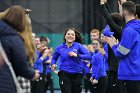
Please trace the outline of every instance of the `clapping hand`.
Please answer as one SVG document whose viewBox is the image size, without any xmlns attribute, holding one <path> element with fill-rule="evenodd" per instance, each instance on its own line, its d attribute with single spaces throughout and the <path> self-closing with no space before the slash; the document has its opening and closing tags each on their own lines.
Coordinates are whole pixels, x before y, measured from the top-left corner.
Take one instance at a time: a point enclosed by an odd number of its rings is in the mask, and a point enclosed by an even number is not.
<svg viewBox="0 0 140 93">
<path fill-rule="evenodd" d="M 114 47 L 113 46 L 118 44 L 119 43 L 117 39 L 116 38 L 112 36 L 113 37 L 108 37 L 108 45 L 109 43 L 110 47 Z"/>
</svg>

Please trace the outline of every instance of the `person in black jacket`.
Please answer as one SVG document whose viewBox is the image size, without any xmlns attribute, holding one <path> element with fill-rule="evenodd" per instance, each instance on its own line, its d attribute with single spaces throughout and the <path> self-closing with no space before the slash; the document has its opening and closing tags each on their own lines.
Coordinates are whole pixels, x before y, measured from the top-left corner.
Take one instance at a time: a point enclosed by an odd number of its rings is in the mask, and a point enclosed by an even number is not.
<svg viewBox="0 0 140 93">
<path fill-rule="evenodd" d="M 108 86 L 107 93 L 124 93 L 124 87 L 121 81 L 118 81 L 117 76 L 118 78 L 117 74 L 119 61 L 115 55 L 114 54 L 111 48 L 110 47 L 109 45 L 108 48 L 108 63 L 109 67 L 108 76 Z M 105 18 L 109 28 L 108 29 L 111 33 L 111 31 L 114 32 L 114 37 L 118 39 L 120 42 L 122 30 L 123 24 L 123 20 L 122 16 L 118 13 L 113 13 L 111 14 L 110 15 L 111 11 L 106 1 L 107 0 L 101 0 L 101 7 L 102 13 L 104 17 Z"/>
<path fill-rule="evenodd" d="M 28 60 L 25 49 L 24 44 L 24 40 L 19 34 L 19 32 L 21 32 L 25 30 L 25 12 L 23 8 L 19 6 L 13 6 L 9 8 L 7 12 L 4 16 L 0 21 L 0 40 L 5 52 L 6 52 L 7 55 L 9 60 L 10 61 L 17 76 L 20 76 L 25 77 L 25 78 L 34 80 L 38 78 L 39 77 L 39 73 L 29 66 L 28 61 Z M 3 93 L 16 93 L 16 89 L 12 78 L 8 68 L 5 64 L 2 69 L 0 71 L 0 92 Z"/>
</svg>

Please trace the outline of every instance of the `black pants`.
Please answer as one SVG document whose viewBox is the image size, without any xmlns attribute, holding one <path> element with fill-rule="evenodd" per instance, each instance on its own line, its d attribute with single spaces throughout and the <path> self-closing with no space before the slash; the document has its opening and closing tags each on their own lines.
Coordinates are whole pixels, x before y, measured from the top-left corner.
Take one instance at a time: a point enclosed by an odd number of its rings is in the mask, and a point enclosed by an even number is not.
<svg viewBox="0 0 140 93">
<path fill-rule="evenodd" d="M 126 93 L 140 93 L 140 81 L 136 81 L 126 80 L 128 81 L 124 81 L 125 89 L 126 89 Z"/>
<path fill-rule="evenodd" d="M 50 89 L 50 93 L 54 93 L 54 86 L 52 77 L 51 73 L 47 73 L 46 78 L 45 84 L 44 93 L 46 93 L 48 89 L 49 86 Z"/>
<path fill-rule="evenodd" d="M 42 74 L 40 74 L 40 78 L 38 80 L 34 81 L 31 82 L 31 93 L 43 93 L 44 92 L 45 82 L 44 75 Z"/>
<path fill-rule="evenodd" d="M 118 78 L 117 71 L 109 71 L 108 74 L 108 78 L 107 91 L 106 93 L 125 93 L 125 88 L 123 82 L 118 80 Z"/>
<path fill-rule="evenodd" d="M 99 79 L 97 84 L 93 85 L 93 89 L 94 88 L 92 92 L 93 93 L 105 93 L 106 92 L 107 84 L 107 77 L 106 76 L 104 77 L 100 77 L 100 79 Z"/>
<path fill-rule="evenodd" d="M 67 73 L 63 71 L 60 71 L 58 74 L 59 78 L 59 82 L 60 88 L 62 93 L 81 93 L 82 89 L 82 75 L 80 74 L 73 74 Z"/>
<path fill-rule="evenodd" d="M 88 75 L 87 73 L 84 77 L 84 85 L 85 93 L 88 93 L 88 90 L 92 93 L 92 87 L 93 89 L 92 84 L 90 80 L 91 74 L 90 72 Z"/>
</svg>

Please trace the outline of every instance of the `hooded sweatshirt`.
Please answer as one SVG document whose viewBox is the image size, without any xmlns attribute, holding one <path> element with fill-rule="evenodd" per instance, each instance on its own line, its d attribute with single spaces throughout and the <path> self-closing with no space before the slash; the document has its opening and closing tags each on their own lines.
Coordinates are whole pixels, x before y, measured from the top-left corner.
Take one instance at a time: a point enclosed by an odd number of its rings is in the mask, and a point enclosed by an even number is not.
<svg viewBox="0 0 140 93">
<path fill-rule="evenodd" d="M 120 42 L 118 45 L 114 45 L 112 48 L 114 52 L 115 55 L 120 59 L 118 71 L 118 79 L 123 80 L 140 80 L 140 21 L 138 20 L 132 20 L 128 22 L 124 27 L 121 41 Z"/>
</svg>

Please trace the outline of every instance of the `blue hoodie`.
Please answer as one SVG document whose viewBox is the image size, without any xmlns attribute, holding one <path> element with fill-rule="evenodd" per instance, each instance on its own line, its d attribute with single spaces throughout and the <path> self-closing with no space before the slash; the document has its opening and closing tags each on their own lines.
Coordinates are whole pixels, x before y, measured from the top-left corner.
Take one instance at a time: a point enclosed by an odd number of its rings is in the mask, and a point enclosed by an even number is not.
<svg viewBox="0 0 140 93">
<path fill-rule="evenodd" d="M 69 73 L 82 73 L 82 64 L 81 59 L 85 59 L 85 60 L 90 57 L 90 55 L 87 49 L 82 45 L 80 43 L 74 42 L 72 46 L 68 48 L 66 44 L 64 43 L 58 46 L 57 47 L 53 55 L 51 65 L 56 64 L 57 59 L 58 61 L 59 56 L 61 60 L 59 60 L 61 64 L 60 65 L 59 70 L 62 71 L 62 70 Z M 71 57 L 67 54 L 70 52 L 74 52 L 78 54 L 78 55 L 77 59 L 76 57 Z"/>
<path fill-rule="evenodd" d="M 118 45 L 114 45 L 112 48 L 115 55 L 116 56 L 120 59 L 118 71 L 118 79 L 123 80 L 140 80 L 140 21 L 138 20 L 132 20 L 128 22 L 125 26 L 123 30 L 122 38 L 119 44 Z"/>
<path fill-rule="evenodd" d="M 100 77 L 106 76 L 106 68 L 105 64 L 106 62 L 104 57 L 99 51 L 95 51 L 95 53 L 92 57 L 92 62 L 91 60 L 92 66 L 92 77 L 97 80 L 99 80 Z"/>
<path fill-rule="evenodd" d="M 40 73 L 43 73 L 43 63 L 49 59 L 49 57 L 47 57 L 42 60 L 41 58 L 42 54 L 38 51 L 36 51 L 37 55 L 37 58 L 34 64 L 34 69 L 39 70 Z"/>
</svg>

